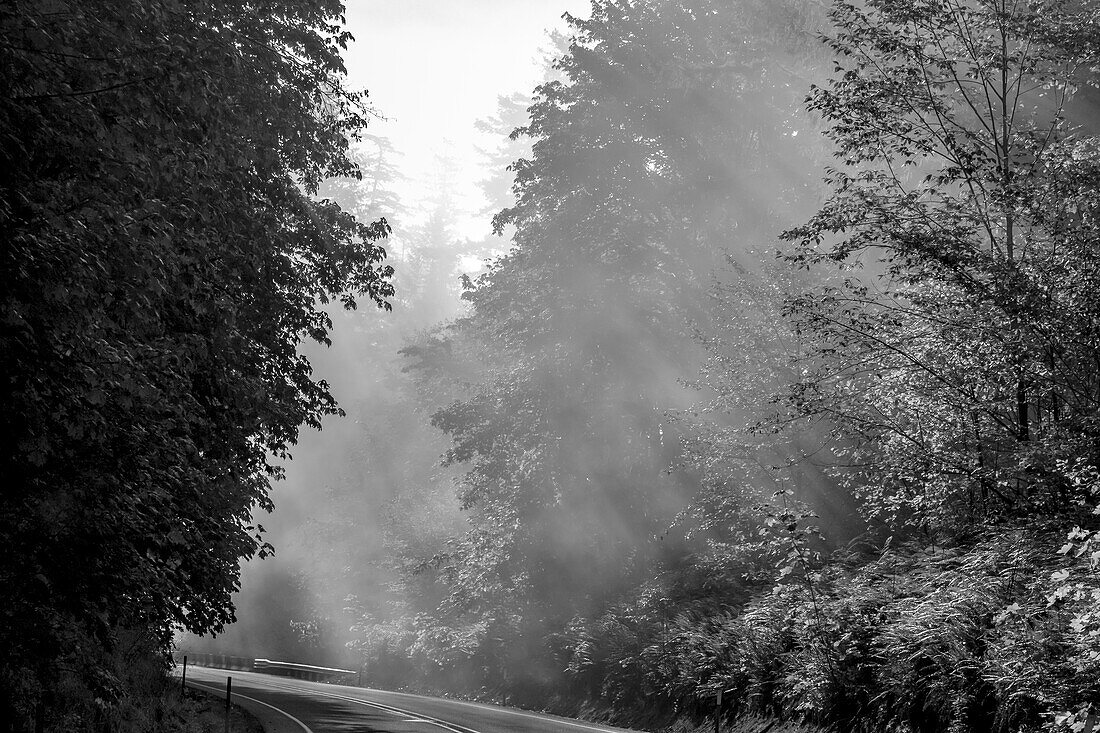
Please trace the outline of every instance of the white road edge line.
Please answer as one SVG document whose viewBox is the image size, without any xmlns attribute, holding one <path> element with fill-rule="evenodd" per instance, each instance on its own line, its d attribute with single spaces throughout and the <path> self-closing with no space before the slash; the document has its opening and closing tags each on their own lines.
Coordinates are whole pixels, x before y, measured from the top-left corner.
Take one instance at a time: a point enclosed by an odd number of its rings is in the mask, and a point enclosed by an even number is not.
<svg viewBox="0 0 1100 733">
<path fill-rule="evenodd" d="M 289 713 L 279 708 L 264 701 L 234 692 L 230 695 L 254 702 L 269 708 L 285 716 L 302 728 L 305 733 L 313 733 L 313 731 L 300 720 Z M 199 683 L 189 680 L 188 685 L 207 689 L 217 693 L 221 691 L 218 687 Z"/>
<path fill-rule="evenodd" d="M 546 716 L 520 711 L 513 709 L 453 699 L 443 699 L 448 703 L 471 707 L 489 712 L 505 714 L 541 720 L 549 720 L 555 723 L 600 733 L 619 733 L 616 729 L 601 727 L 574 721 L 556 716 Z M 315 692 L 322 695 L 373 706 L 420 717 L 424 716 L 400 708 L 321 691 L 310 687 L 300 687 L 264 681 L 270 686 L 279 689 Z M 436 719 L 429 718 L 428 721 L 453 730 L 457 728 L 466 733 L 480 733 L 460 725 Z M 388 694 L 407 695 L 410 693 L 389 693 Z"/>
<path fill-rule="evenodd" d="M 395 713 L 408 719 L 404 722 L 422 722 L 442 728 L 453 733 L 482 733 L 460 725 L 429 717 L 403 709 L 313 689 L 274 683 L 263 679 L 263 684 L 269 688 L 286 690 L 301 693 L 313 694 L 346 701 L 382 710 L 386 712 Z M 231 693 L 246 699 L 250 699 L 272 708 L 292 719 L 305 729 L 306 733 L 312 733 L 308 727 L 288 713 L 260 700 L 236 693 Z M 213 688 L 215 690 L 219 690 L 218 686 Z"/>
<path fill-rule="evenodd" d="M 300 687 L 292 685 L 280 684 L 264 679 L 264 683 L 271 688 L 308 692 L 391 711 L 418 718 L 443 728 L 461 733 L 482 733 L 454 723 L 449 723 L 441 719 L 430 718 L 401 708 L 321 691 L 310 687 Z M 541 720 L 549 720 L 559 724 L 600 733 L 618 733 L 615 729 L 578 722 L 556 716 L 546 716 L 500 707 L 459 700 L 445 699 L 446 702 L 493 712 Z M 389 693 L 400 695 L 407 695 L 410 693 Z M 366 690 L 370 688 L 358 688 Z"/>
<path fill-rule="evenodd" d="M 410 719 L 405 722 L 423 722 L 457 733 L 481 733 L 481 732 L 467 727 L 407 710 L 384 704 L 321 691 L 308 688 L 296 688 L 291 686 L 284 688 L 302 692 L 306 692 L 375 708 L 388 712 L 397 713 Z"/>
</svg>

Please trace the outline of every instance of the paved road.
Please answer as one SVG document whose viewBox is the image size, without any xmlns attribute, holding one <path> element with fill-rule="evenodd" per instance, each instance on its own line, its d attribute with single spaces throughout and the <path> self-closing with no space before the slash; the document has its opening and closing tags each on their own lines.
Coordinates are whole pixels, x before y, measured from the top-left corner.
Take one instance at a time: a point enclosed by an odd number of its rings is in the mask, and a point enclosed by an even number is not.
<svg viewBox="0 0 1100 733">
<path fill-rule="evenodd" d="M 188 666 L 187 674 L 188 685 L 224 696 L 227 675 L 232 677 L 233 702 L 255 714 L 264 725 L 266 733 L 489 733 L 623 733 L 624 729 L 620 729 L 497 706 L 330 684 L 303 681 L 251 672 L 221 670 Z"/>
</svg>

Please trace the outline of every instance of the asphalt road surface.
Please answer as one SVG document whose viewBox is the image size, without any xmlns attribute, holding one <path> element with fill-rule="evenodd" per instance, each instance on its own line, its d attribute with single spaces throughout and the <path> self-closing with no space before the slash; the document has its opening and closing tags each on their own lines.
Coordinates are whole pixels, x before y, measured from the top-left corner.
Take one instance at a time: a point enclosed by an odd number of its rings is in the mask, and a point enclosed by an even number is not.
<svg viewBox="0 0 1100 733">
<path fill-rule="evenodd" d="M 251 672 L 214 669 L 188 666 L 187 685 L 225 698 L 226 676 L 232 676 L 233 701 L 258 717 L 267 733 L 492 733 L 621 733 L 625 730 L 504 707 L 385 691 L 305 681 Z"/>
</svg>

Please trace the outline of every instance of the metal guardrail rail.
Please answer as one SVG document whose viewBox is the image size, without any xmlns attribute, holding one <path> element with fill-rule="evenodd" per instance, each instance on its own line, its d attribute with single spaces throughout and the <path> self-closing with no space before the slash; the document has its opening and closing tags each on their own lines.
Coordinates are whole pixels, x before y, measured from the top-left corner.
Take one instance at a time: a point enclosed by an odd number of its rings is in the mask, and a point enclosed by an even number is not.
<svg viewBox="0 0 1100 733">
<path fill-rule="evenodd" d="M 253 661 L 252 671 L 295 677 L 301 679 L 308 679 L 318 681 L 335 678 L 357 675 L 359 671 L 302 664 L 258 658 Z"/>
<path fill-rule="evenodd" d="M 253 669 L 254 659 L 240 656 L 202 652 L 194 652 L 186 650 L 173 652 L 173 660 L 177 663 L 181 663 L 186 656 L 189 665 L 234 670 L 249 671 Z"/>
<path fill-rule="evenodd" d="M 173 654 L 174 660 L 181 664 L 186 656 L 188 665 L 232 670 L 251 671 L 314 681 L 326 681 L 347 680 L 359 674 L 358 670 L 352 670 L 257 658 L 249 658 L 230 655 L 198 652 L 178 651 Z"/>
</svg>

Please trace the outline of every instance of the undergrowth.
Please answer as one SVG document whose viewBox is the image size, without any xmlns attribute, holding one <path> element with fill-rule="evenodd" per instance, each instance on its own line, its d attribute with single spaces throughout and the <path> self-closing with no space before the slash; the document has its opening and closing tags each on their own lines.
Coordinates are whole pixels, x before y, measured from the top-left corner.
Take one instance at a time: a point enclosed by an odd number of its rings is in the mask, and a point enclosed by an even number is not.
<svg viewBox="0 0 1100 733">
<path fill-rule="evenodd" d="M 180 679 L 170 676 L 170 663 L 155 635 L 131 630 L 115 630 L 110 645 L 74 644 L 62 661 L 57 684 L 50 692 L 48 703 L 28 710 L 22 720 L 9 721 L 6 727 L 14 733 L 192 733 L 222 733 L 224 729 L 224 700 L 193 690 L 181 691 Z M 230 717 L 230 733 L 262 733 L 262 728 L 254 717 L 233 705 Z"/>
<path fill-rule="evenodd" d="M 618 607 L 597 620 L 574 624 L 570 672 L 611 721 L 673 731 L 673 720 L 705 730 L 712 722 L 718 690 L 724 693 L 723 715 L 728 725 L 744 714 L 800 722 L 839 731 L 903 731 L 915 733 L 987 731 L 1089 730 L 1093 706 L 1100 700 L 1100 631 L 1095 618 L 1098 558 L 1089 531 L 1074 529 L 1079 542 L 1064 544 L 1067 526 L 994 527 L 947 545 L 916 541 L 866 554 L 839 553 L 758 592 L 750 601 L 717 613 L 711 608 L 682 612 L 666 620 L 643 605 Z"/>
</svg>

